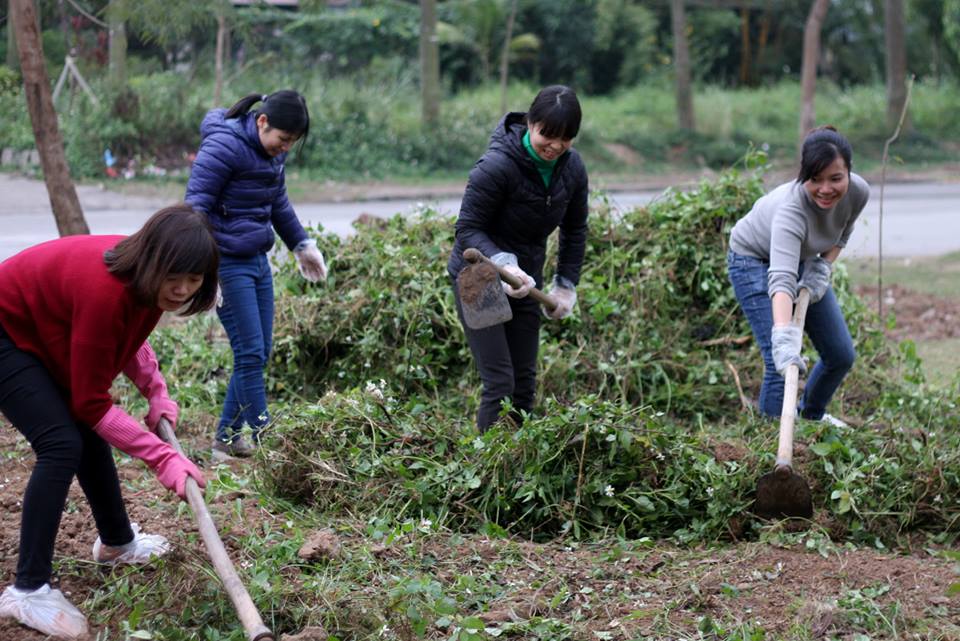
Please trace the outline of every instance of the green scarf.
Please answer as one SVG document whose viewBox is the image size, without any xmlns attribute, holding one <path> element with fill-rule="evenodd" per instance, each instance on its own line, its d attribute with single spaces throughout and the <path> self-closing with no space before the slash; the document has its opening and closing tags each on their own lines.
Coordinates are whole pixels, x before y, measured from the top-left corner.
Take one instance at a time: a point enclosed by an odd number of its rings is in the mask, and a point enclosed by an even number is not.
<svg viewBox="0 0 960 641">
<path fill-rule="evenodd" d="M 530 157 L 533 161 L 544 182 L 545 187 L 549 187 L 554 167 L 558 159 L 547 161 L 540 158 L 535 151 L 530 141 L 530 133 L 528 129 L 523 136 L 523 144 Z"/>
</svg>

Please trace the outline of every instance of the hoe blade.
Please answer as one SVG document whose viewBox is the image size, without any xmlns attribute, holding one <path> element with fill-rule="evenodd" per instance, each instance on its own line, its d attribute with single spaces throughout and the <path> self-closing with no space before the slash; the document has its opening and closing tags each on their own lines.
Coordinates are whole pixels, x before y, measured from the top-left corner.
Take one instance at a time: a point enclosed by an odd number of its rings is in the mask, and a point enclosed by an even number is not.
<svg viewBox="0 0 960 641">
<path fill-rule="evenodd" d="M 809 486 L 804 478 L 796 473 L 789 467 L 782 466 L 773 471 L 761 476 L 757 483 L 754 511 L 757 515 L 765 519 L 788 518 L 797 518 L 810 519 L 813 515 L 812 496 Z"/>
<path fill-rule="evenodd" d="M 512 319 L 512 310 L 501 285 L 500 277 L 494 267 L 486 263 L 473 263 L 466 266 L 457 277 L 457 285 L 464 321 L 470 329 L 481 329 L 503 323 Z"/>
</svg>

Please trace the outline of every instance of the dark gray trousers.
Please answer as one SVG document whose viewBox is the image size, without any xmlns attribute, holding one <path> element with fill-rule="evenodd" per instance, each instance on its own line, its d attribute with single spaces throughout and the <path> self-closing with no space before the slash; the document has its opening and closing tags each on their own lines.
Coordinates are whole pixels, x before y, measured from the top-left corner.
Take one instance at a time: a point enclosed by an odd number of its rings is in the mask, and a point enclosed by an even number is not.
<svg viewBox="0 0 960 641">
<path fill-rule="evenodd" d="M 512 320 L 502 324 L 477 330 L 469 328 L 464 321 L 458 292 L 454 284 L 454 293 L 459 315 L 482 382 L 481 401 L 477 416 L 477 426 L 482 433 L 499 419 L 502 400 L 510 398 L 514 411 L 511 416 L 519 423 L 521 410 L 528 412 L 532 410 L 536 392 L 536 366 L 539 343 L 539 331 L 542 318 L 539 304 L 529 298 L 519 299 L 508 298 L 513 314 Z"/>
</svg>

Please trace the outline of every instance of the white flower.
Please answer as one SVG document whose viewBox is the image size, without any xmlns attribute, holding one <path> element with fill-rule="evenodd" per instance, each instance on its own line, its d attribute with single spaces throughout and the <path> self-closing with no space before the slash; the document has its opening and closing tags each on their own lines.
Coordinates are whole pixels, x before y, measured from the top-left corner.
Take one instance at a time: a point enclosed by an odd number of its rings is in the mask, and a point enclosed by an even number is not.
<svg viewBox="0 0 960 641">
<path fill-rule="evenodd" d="M 365 389 L 366 393 L 373 397 L 378 403 L 384 403 L 384 395 L 381 387 L 371 381 L 367 381 Z"/>
<path fill-rule="evenodd" d="M 615 491 L 612 485 L 607 485 L 604 489 L 604 494 L 609 497 L 613 497 L 615 493 Z"/>
<path fill-rule="evenodd" d="M 715 491 L 713 487 L 707 487 L 706 490 L 706 494 L 707 492 L 708 496 L 712 497 Z"/>
</svg>

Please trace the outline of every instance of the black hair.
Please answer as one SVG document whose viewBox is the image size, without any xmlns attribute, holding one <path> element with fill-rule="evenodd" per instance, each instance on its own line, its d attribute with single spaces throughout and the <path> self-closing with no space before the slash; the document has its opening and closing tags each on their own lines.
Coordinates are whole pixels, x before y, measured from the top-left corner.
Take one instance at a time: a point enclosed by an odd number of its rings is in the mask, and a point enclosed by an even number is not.
<svg viewBox="0 0 960 641">
<path fill-rule="evenodd" d="M 225 119 L 235 118 L 248 113 L 254 104 L 262 102 L 261 106 L 254 114 L 255 118 L 262 114 L 266 116 L 268 125 L 298 137 L 300 147 L 308 136 L 310 125 L 309 113 L 305 99 L 299 92 L 292 90 L 280 90 L 268 95 L 250 94 L 241 99 L 226 112 Z"/>
<path fill-rule="evenodd" d="M 138 231 L 120 241 L 103 255 L 109 272 L 125 280 L 138 303 L 145 306 L 156 306 L 159 293 L 165 279 L 172 274 L 203 274 L 203 283 L 191 299 L 183 315 L 191 315 L 211 308 L 215 302 L 218 280 L 219 252 L 206 215 L 196 211 L 185 202 L 159 210 L 153 214 Z"/>
<path fill-rule="evenodd" d="M 843 158 L 848 174 L 852 168 L 852 148 L 848 140 L 831 125 L 825 125 L 812 130 L 808 133 L 803 142 L 801 156 L 801 164 L 797 182 L 804 183 L 818 175 L 838 157 Z"/>
<path fill-rule="evenodd" d="M 528 128 L 535 124 L 540 125 L 539 133 L 546 138 L 558 138 L 564 140 L 571 140 L 577 136 L 580 126 L 582 114 L 580 104 L 574 90 L 564 85 L 551 85 L 540 90 L 531 105 L 527 113 L 526 118 Z"/>
</svg>

